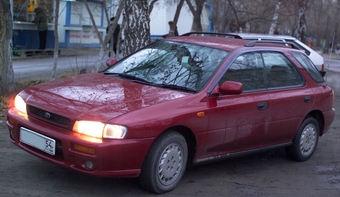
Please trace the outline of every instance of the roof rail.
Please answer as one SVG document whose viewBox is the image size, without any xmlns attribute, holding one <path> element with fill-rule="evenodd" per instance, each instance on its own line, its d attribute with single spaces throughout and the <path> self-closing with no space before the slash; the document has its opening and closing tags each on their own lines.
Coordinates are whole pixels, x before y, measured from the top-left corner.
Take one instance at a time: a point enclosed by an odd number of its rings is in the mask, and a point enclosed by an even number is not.
<svg viewBox="0 0 340 197">
<path fill-rule="evenodd" d="M 182 36 L 186 36 L 195 35 L 206 36 L 204 35 L 211 36 L 217 36 L 215 37 L 220 36 L 229 37 L 236 38 L 240 38 L 241 40 L 241 37 L 233 34 L 228 33 L 224 33 L 210 32 L 190 32 L 180 35 Z"/>
<path fill-rule="evenodd" d="M 289 44 L 292 48 L 301 50 L 296 43 L 290 41 L 286 41 L 282 40 L 283 41 L 277 40 L 252 40 L 243 46 L 248 47 L 254 47 L 256 43 L 266 43 L 279 44 L 286 45 L 287 47 Z M 230 38 L 242 39 L 242 37 L 236 34 L 230 33 L 226 33 L 208 32 L 190 32 L 180 35 L 183 36 L 189 36 L 193 35 L 200 36 L 222 36 Z"/>
<path fill-rule="evenodd" d="M 300 51 L 300 49 L 297 44 L 293 43 L 295 42 L 286 41 L 270 40 L 252 40 L 250 41 L 243 46 L 248 47 L 254 47 L 256 43 L 267 43 L 280 44 L 287 45 L 285 46 L 289 45 L 293 48 L 295 49 L 299 49 Z"/>
</svg>

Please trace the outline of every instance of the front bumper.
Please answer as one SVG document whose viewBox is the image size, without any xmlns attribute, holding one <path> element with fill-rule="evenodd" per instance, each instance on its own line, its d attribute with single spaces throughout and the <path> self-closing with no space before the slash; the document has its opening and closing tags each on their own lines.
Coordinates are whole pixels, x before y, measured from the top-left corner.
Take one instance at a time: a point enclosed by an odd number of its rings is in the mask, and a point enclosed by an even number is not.
<svg viewBox="0 0 340 197">
<path fill-rule="evenodd" d="M 7 114 L 7 125 L 9 129 L 9 139 L 20 148 L 36 156 L 61 166 L 75 170 L 84 173 L 96 176 L 105 177 L 136 177 L 138 176 L 145 157 L 154 139 L 147 138 L 143 139 L 102 140 L 92 141 L 91 138 L 85 137 L 68 130 L 48 123 L 32 117 L 24 117 L 17 113 L 16 110 L 10 109 Z M 55 155 L 49 154 L 34 147 L 20 141 L 20 128 L 22 127 L 28 129 L 47 137 L 54 139 L 56 142 Z"/>
</svg>

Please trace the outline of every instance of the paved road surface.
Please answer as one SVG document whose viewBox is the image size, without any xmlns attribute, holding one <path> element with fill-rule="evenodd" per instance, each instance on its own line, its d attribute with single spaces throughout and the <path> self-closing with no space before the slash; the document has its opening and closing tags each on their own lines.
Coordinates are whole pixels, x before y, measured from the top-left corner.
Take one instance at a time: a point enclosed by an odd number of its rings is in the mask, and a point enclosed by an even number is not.
<svg viewBox="0 0 340 197">
<path fill-rule="evenodd" d="M 39 79 L 49 79 L 52 74 L 52 69 L 54 64 L 54 60 L 52 55 L 48 56 L 34 56 L 23 58 L 17 57 L 13 58 L 13 68 L 16 80 L 23 81 L 34 78 Z M 99 49 L 66 49 L 61 51 L 61 53 L 58 59 L 57 72 L 57 76 L 60 76 L 66 73 L 72 72 L 75 73 L 79 73 L 82 69 L 91 70 L 95 65 L 98 60 Z"/>
</svg>

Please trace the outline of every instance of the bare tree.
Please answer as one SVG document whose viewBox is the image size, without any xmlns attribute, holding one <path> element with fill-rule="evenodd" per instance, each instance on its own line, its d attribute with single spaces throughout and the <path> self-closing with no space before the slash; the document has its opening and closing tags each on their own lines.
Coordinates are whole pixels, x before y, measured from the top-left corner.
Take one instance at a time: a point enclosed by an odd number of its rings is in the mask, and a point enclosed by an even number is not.
<svg viewBox="0 0 340 197">
<path fill-rule="evenodd" d="M 307 41 L 306 40 L 306 22 L 307 24 L 305 13 L 306 15 L 307 9 L 307 0 L 299 0 L 298 3 L 299 10 L 298 13 L 298 31 L 297 38 L 303 42 Z"/>
<path fill-rule="evenodd" d="M 108 13 L 107 2 L 109 0 L 104 0 L 103 5 L 105 17 L 106 21 L 109 22 L 109 17 Z"/>
<path fill-rule="evenodd" d="M 11 10 L 10 4 L 10 0 L 1 0 L 0 3 L 0 59 L 0 94 L 3 95 L 8 95 L 12 93 L 15 89 L 14 77 L 14 73 L 12 63 L 12 25 L 12 13 L 8 10 Z"/>
<path fill-rule="evenodd" d="M 158 0 L 151 0 L 150 4 L 149 5 L 149 15 L 150 15 L 153 9 L 154 5 Z"/>
<path fill-rule="evenodd" d="M 94 71 L 99 71 L 102 66 L 102 60 L 104 59 L 105 53 L 107 49 L 107 45 L 112 35 L 114 30 L 118 23 L 118 21 L 124 6 L 124 0 L 121 0 L 119 4 L 119 6 L 117 10 L 115 19 L 110 27 L 110 28 L 106 35 L 103 39 L 101 34 L 98 29 L 96 24 L 92 13 L 88 5 L 87 0 L 83 0 L 83 2 L 87 10 L 90 17 L 92 23 L 92 27 L 93 27 L 96 33 L 99 40 L 99 42 L 101 46 L 98 58 L 98 62 L 97 60 L 95 67 L 91 70 Z"/>
<path fill-rule="evenodd" d="M 336 42 L 334 42 L 335 40 L 336 41 L 339 36 L 338 37 L 339 33 L 339 18 L 338 18 L 335 23 L 334 27 L 335 27 L 334 33 L 334 37 L 333 42 L 334 43 L 334 47 L 336 47 L 335 44 L 336 46 Z M 337 1 L 336 10 L 336 16 L 339 17 L 340 15 L 340 0 Z"/>
<path fill-rule="evenodd" d="M 98 36 L 99 42 L 101 43 L 103 42 L 102 37 L 98 29 L 96 24 L 92 13 L 87 2 L 87 0 L 83 0 L 85 6 L 90 17 L 91 21 L 93 25 L 91 26 L 93 27 L 95 31 Z"/>
<path fill-rule="evenodd" d="M 116 28 L 118 24 L 118 21 L 120 17 L 124 7 L 124 0 L 121 0 L 118 6 L 118 8 L 116 12 L 115 18 L 110 27 L 106 35 L 102 44 L 101 49 L 102 51 L 100 52 L 101 60 L 104 58 L 106 46 L 107 44 L 110 40 L 110 38 L 113 45 L 113 39 L 111 39 Z M 118 42 L 116 48 L 119 49 L 115 52 L 119 52 L 120 39 L 119 38 L 121 37 L 122 27 L 121 29 L 118 36 Z M 109 51 L 112 53 L 113 53 L 113 51 Z M 112 48 L 109 49 L 112 50 Z"/>
<path fill-rule="evenodd" d="M 124 38 L 125 47 L 123 51 L 124 56 L 129 54 L 143 47 L 150 43 L 151 39 L 150 34 L 150 27 L 149 6 L 147 0 L 141 0 L 137 1 L 133 0 L 125 0 L 123 15 L 123 19 L 125 23 L 124 28 L 124 34 L 125 40 Z"/>
<path fill-rule="evenodd" d="M 213 24 L 213 31 L 218 32 L 228 32 L 230 31 L 230 27 L 231 21 L 233 16 L 230 9 L 230 6 L 228 6 L 227 0 L 211 0 L 210 3 L 212 4 L 213 8 L 213 14 L 212 18 Z"/>
<path fill-rule="evenodd" d="M 179 18 L 180 12 L 183 6 L 184 2 L 184 0 L 180 0 L 177 6 L 173 21 L 173 22 L 170 28 L 168 36 L 169 34 L 170 38 L 172 36 L 174 36 L 175 31 L 177 27 L 177 23 Z"/>
<path fill-rule="evenodd" d="M 55 14 L 54 19 L 54 35 L 55 39 L 54 50 L 54 62 L 52 70 L 51 80 L 54 80 L 56 77 L 56 70 L 58 62 L 59 50 L 59 41 L 58 28 L 59 14 L 59 10 L 60 0 L 56 0 L 56 4 L 55 5 L 56 7 L 54 13 Z"/>
<path fill-rule="evenodd" d="M 281 3 L 281 0 L 278 0 L 277 4 L 276 5 L 273 17 L 273 21 L 272 22 L 269 30 L 269 34 L 274 34 L 274 32 L 275 32 L 278 21 L 279 14 L 278 10 L 279 11 Z"/>
<path fill-rule="evenodd" d="M 234 30 L 238 31 L 241 25 L 239 18 L 238 13 L 236 9 L 236 6 L 233 4 L 236 2 L 229 0 L 228 1 L 228 5 L 230 6 L 231 10 L 234 14 L 235 24 L 236 22 L 237 28 L 233 28 L 232 32 L 233 31 L 236 31 Z"/>
<path fill-rule="evenodd" d="M 264 33 L 268 33 L 273 17 L 276 4 L 278 0 L 251 0 L 253 1 L 245 0 L 240 0 L 236 1 L 230 0 L 211 0 L 213 6 L 214 12 L 213 10 L 214 31 L 229 32 L 243 32 Z"/>
<path fill-rule="evenodd" d="M 193 15 L 193 18 L 192 31 L 202 31 L 201 18 L 202 11 L 204 6 L 205 0 L 186 0 L 186 2 L 188 5 L 190 10 Z M 194 5 L 193 3 L 194 1 Z"/>
</svg>

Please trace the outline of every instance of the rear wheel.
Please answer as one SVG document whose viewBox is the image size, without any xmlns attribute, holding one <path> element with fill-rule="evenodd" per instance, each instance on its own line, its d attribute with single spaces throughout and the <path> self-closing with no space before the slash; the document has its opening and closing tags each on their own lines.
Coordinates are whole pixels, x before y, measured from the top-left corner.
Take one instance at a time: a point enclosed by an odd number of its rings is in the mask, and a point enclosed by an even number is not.
<svg viewBox="0 0 340 197">
<path fill-rule="evenodd" d="M 170 191 L 176 187 L 180 181 L 183 175 L 186 168 L 188 153 L 188 149 L 187 144 L 183 136 L 177 132 L 171 131 L 160 136 L 151 147 L 147 155 L 141 170 L 141 173 L 139 177 L 139 182 L 141 186 L 145 189 L 149 190 L 156 193 L 162 193 Z"/>
<path fill-rule="evenodd" d="M 319 135 L 319 127 L 318 123 L 315 118 L 311 117 L 307 117 L 302 123 L 295 137 L 292 145 L 286 148 L 286 152 L 289 158 L 299 161 L 305 161 L 309 159 L 312 155 L 317 147 Z"/>
</svg>

